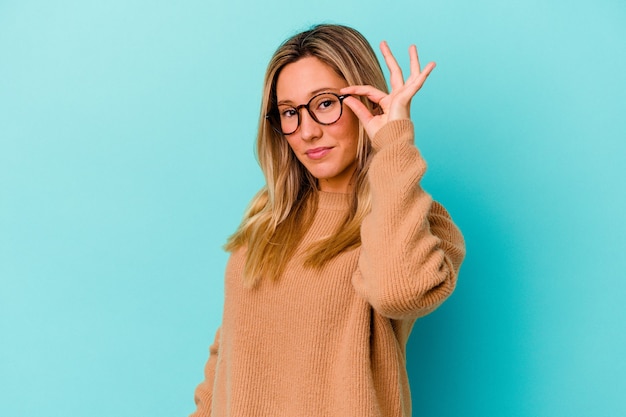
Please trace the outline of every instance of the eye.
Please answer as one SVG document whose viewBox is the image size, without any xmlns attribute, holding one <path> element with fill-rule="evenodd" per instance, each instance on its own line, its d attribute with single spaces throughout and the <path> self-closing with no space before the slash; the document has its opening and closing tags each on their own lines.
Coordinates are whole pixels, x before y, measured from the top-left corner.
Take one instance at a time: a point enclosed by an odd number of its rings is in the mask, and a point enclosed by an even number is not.
<svg viewBox="0 0 626 417">
<path fill-rule="evenodd" d="M 280 118 L 283 119 L 287 119 L 292 118 L 297 116 L 297 111 L 293 108 L 286 108 L 280 110 Z"/>
<path fill-rule="evenodd" d="M 322 113 L 331 111 L 337 107 L 338 103 L 338 98 L 333 95 L 324 95 L 315 100 L 315 104 L 314 108 L 316 112 L 320 112 Z"/>
</svg>

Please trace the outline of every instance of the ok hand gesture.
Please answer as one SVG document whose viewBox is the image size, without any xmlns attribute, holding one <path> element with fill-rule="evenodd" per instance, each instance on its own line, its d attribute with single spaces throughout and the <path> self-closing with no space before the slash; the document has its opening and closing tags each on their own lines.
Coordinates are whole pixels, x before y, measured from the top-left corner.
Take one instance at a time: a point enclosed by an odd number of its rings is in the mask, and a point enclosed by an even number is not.
<svg viewBox="0 0 626 417">
<path fill-rule="evenodd" d="M 370 138 L 374 136 L 383 125 L 393 120 L 410 118 L 410 106 L 412 98 L 422 86 L 435 66 L 434 62 L 428 63 L 422 72 L 421 70 L 416 46 L 412 44 L 409 49 L 410 63 L 410 75 L 405 81 L 401 69 L 386 42 L 382 41 L 380 45 L 381 50 L 390 74 L 391 93 L 387 94 L 370 85 L 358 85 L 341 88 L 341 94 L 348 94 L 353 95 L 345 99 L 344 103 L 349 106 L 361 122 Z M 374 114 L 359 100 L 355 96 L 364 96 L 377 105 L 379 109 L 378 114 Z"/>
</svg>

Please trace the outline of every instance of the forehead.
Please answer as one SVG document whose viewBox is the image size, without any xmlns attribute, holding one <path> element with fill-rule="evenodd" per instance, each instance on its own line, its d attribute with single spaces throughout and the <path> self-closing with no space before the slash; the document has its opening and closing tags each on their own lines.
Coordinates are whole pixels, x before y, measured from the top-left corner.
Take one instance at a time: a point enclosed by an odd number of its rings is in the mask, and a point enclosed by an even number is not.
<svg viewBox="0 0 626 417">
<path fill-rule="evenodd" d="M 347 86 L 347 82 L 328 65 L 317 58 L 313 57 L 305 57 L 284 67 L 279 74 L 276 85 L 277 102 L 288 102 L 299 103 L 308 101 L 309 98 L 320 91 L 327 90 L 335 91 Z"/>
</svg>

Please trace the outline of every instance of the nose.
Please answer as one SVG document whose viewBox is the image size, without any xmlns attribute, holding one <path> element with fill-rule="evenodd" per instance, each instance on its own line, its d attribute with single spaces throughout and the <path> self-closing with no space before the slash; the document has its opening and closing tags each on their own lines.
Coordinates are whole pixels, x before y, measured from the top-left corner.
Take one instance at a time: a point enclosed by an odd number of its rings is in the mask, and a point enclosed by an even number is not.
<svg viewBox="0 0 626 417">
<path fill-rule="evenodd" d="M 307 109 L 303 108 L 300 114 L 300 135 L 302 139 L 306 141 L 310 141 L 318 138 L 321 136 L 322 132 L 321 126 L 313 119 Z"/>
</svg>

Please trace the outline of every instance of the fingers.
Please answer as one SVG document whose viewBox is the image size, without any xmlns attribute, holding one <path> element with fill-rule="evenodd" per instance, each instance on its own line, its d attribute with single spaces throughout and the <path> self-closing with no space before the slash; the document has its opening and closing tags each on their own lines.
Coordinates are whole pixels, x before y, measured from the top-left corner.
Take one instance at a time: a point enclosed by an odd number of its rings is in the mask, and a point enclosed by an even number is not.
<svg viewBox="0 0 626 417">
<path fill-rule="evenodd" d="M 421 72 L 417 49 L 415 45 L 412 45 L 409 47 L 410 65 L 411 74 L 418 74 Z"/>
<path fill-rule="evenodd" d="M 411 89 L 414 95 L 423 84 L 430 73 L 435 68 L 435 62 L 430 62 L 422 71 L 420 64 L 417 48 L 414 44 L 409 47 L 410 68 L 410 75 L 406 82 L 404 80 L 402 71 L 397 61 L 393 55 L 386 41 L 382 41 L 380 45 L 381 51 L 390 72 L 390 82 L 392 91 L 402 89 L 407 84 L 412 84 Z"/>
<path fill-rule="evenodd" d="M 345 99 L 345 103 L 355 114 L 367 129 L 373 126 L 377 126 L 390 120 L 410 118 L 410 108 L 411 102 L 416 93 L 420 90 L 427 78 L 435 67 L 435 62 L 429 62 L 422 71 L 416 45 L 409 46 L 410 76 L 404 82 L 402 71 L 386 42 L 381 42 L 381 50 L 390 73 L 391 94 L 386 93 L 370 85 L 359 85 L 346 87 L 341 89 L 341 94 L 348 94 L 352 96 Z M 373 103 L 377 104 L 382 112 L 373 112 L 355 96 L 365 97 Z"/>
<path fill-rule="evenodd" d="M 405 84 L 405 90 L 409 91 L 411 96 L 417 93 L 421 88 L 432 71 L 436 65 L 434 62 L 429 62 L 424 69 L 420 72 L 412 72 L 411 76 L 407 80 Z"/>
<path fill-rule="evenodd" d="M 423 75 L 424 80 L 429 76 L 432 71 L 436 66 L 436 63 L 434 62 L 429 62 L 425 68 L 421 73 L 422 77 Z"/>
<path fill-rule="evenodd" d="M 380 105 L 380 102 L 388 95 L 384 92 L 379 90 L 372 86 L 366 85 L 356 85 L 345 87 L 340 90 L 341 94 L 350 94 L 351 96 L 346 98 L 344 102 L 355 114 L 364 126 L 367 126 L 372 119 L 376 116 L 384 113 L 383 109 L 380 107 L 374 113 L 355 96 L 363 96 L 376 105 Z"/>
<path fill-rule="evenodd" d="M 366 127 L 374 117 L 368 108 L 358 99 L 352 96 L 351 96 L 344 99 L 344 104 L 348 106 L 361 122 Z"/>
<path fill-rule="evenodd" d="M 379 103 L 387 94 L 384 92 L 375 88 L 375 87 L 367 85 L 356 85 L 343 88 L 340 90 L 341 94 L 348 94 L 361 96 L 365 96 L 371 101 L 375 103 Z"/>
<path fill-rule="evenodd" d="M 392 90 L 400 88 L 404 85 L 404 79 L 402 71 L 391 51 L 386 41 L 380 42 L 380 48 L 390 73 L 390 82 Z"/>
<path fill-rule="evenodd" d="M 435 67 L 435 62 L 429 62 L 423 70 L 421 68 L 417 49 L 415 45 L 411 45 L 409 48 L 410 65 L 411 73 L 405 84 L 405 88 L 410 96 L 412 96 L 417 93 L 423 85 L 427 78 Z"/>
</svg>

